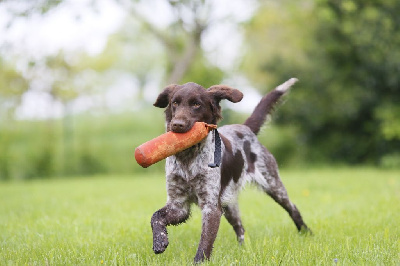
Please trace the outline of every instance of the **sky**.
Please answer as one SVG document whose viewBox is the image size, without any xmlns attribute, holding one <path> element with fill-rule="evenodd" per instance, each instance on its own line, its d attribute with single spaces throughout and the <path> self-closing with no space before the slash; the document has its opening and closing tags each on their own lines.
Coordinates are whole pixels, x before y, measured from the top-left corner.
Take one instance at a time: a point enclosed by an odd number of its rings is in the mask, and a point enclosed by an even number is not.
<svg viewBox="0 0 400 266">
<path fill-rule="evenodd" d="M 70 53 L 84 51 L 90 55 L 96 55 L 102 52 L 105 47 L 109 36 L 124 26 L 124 22 L 128 15 L 127 10 L 113 0 L 95 0 L 95 9 L 91 5 L 93 0 L 65 0 L 59 5 L 43 15 L 35 13 L 27 17 L 13 17 L 11 10 L 20 10 L 26 8 L 26 1 L 13 1 L 4 1 L 0 3 L 0 51 L 5 58 L 16 55 L 20 61 L 16 64 L 20 71 L 24 72 L 27 65 L 27 60 L 39 60 L 45 56 L 57 54 L 61 50 Z M 247 20 L 254 11 L 255 7 L 248 1 L 230 0 L 220 0 L 210 12 L 216 22 L 204 36 L 202 46 L 214 63 L 229 73 L 237 62 L 241 47 L 242 36 L 237 23 Z M 63 112 L 61 104 L 53 101 L 49 95 L 39 90 L 33 90 L 23 96 L 23 102 L 17 112 L 18 118 L 42 118 L 62 116 Z M 161 29 L 173 21 L 174 17 L 167 9 L 165 1 L 161 0 L 147 0 L 135 5 L 135 9 L 148 19 L 153 24 Z M 239 110 L 248 111 L 254 107 L 260 96 L 249 84 L 245 78 L 234 74 L 223 83 L 237 86 L 246 91 L 244 100 L 239 104 L 235 104 L 235 108 Z M 112 86 L 105 95 L 111 108 L 115 107 L 130 94 L 134 94 L 138 91 L 129 87 L 129 81 L 124 76 L 116 86 Z M 87 98 L 82 98 L 75 102 L 76 111 L 83 111 L 91 106 L 93 99 Z M 145 96 L 150 101 L 155 98 L 159 90 L 157 82 L 153 82 Z M 229 20 L 225 19 L 229 15 Z"/>
<path fill-rule="evenodd" d="M 14 17 L 9 8 L 13 5 L 6 3 L 0 4 L 0 29 L 4 33 L 0 35 L 0 44 L 12 44 L 14 51 L 36 58 L 51 54 L 55 54 L 61 49 L 69 51 L 83 50 L 90 54 L 94 55 L 100 53 L 106 45 L 107 37 L 118 29 L 126 16 L 126 12 L 112 0 L 100 0 L 96 1 L 97 9 L 90 8 L 91 0 L 64 0 L 58 7 L 54 8 L 44 15 L 35 13 L 28 17 Z M 12 20 L 12 27 L 6 28 Z"/>
</svg>

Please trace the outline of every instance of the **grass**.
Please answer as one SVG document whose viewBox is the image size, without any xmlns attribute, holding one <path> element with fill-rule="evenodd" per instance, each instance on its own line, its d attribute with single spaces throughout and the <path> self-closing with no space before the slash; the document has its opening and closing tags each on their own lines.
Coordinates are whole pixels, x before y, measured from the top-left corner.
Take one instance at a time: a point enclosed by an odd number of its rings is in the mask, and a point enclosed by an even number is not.
<svg viewBox="0 0 400 266">
<path fill-rule="evenodd" d="M 153 255 L 150 219 L 154 211 L 163 206 L 166 199 L 165 182 L 161 174 L 157 176 L 102 176 L 91 178 L 40 180 L 28 182 L 0 183 L 0 265 L 102 265 L 175 265 L 190 264 L 195 254 L 200 234 L 201 217 L 199 209 L 194 206 L 192 217 L 186 224 L 169 228 L 170 245 L 162 255 Z M 306 237 L 300 236 L 286 213 L 276 203 L 256 189 L 249 187 L 241 194 L 240 203 L 243 221 L 246 231 L 244 247 L 238 246 L 232 229 L 223 218 L 209 265 L 335 265 L 335 261 L 340 265 L 400 265 L 400 170 L 386 171 L 368 168 L 285 170 L 280 173 L 292 199 L 296 204 L 308 225 L 312 228 L 314 235 Z"/>
</svg>

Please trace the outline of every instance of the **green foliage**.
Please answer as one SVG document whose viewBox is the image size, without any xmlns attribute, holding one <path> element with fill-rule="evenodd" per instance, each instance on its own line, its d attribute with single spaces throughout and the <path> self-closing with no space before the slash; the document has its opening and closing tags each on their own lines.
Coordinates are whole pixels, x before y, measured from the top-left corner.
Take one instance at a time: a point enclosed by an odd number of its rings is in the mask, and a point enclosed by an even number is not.
<svg viewBox="0 0 400 266">
<path fill-rule="evenodd" d="M 299 133 L 297 128 L 292 126 L 281 126 L 273 124 L 272 125 L 268 125 L 264 128 L 263 128 L 258 137 L 261 143 L 273 154 L 277 161 L 279 166 L 283 167 L 301 165 L 306 165 L 311 163 L 306 161 L 305 162 L 305 158 L 308 158 L 306 153 L 308 148 L 299 139 Z M 312 163 L 314 166 L 319 161 L 315 160 Z"/>
<path fill-rule="evenodd" d="M 398 152 L 393 152 L 395 153 L 388 154 L 382 157 L 380 163 L 380 165 L 384 168 L 391 168 L 396 169 L 394 168 L 399 168 L 400 162 L 400 153 Z"/>
<path fill-rule="evenodd" d="M 5 0 L 0 2 L 6 3 L 10 4 L 8 3 L 15 2 L 9 5 L 8 13 L 9 12 L 15 16 L 25 17 L 30 16 L 33 14 L 45 14 L 55 8 L 63 2 L 63 0 L 56 0 L 34 1 L 22 1 L 24 2 L 16 1 Z"/>
<path fill-rule="evenodd" d="M 190 219 L 183 225 L 168 227 L 170 244 L 164 254 L 156 255 L 152 252 L 152 236 L 149 222 L 153 212 L 163 206 L 166 200 L 165 180 L 161 173 L 156 175 L 131 174 L 123 176 L 116 175 L 56 180 L 37 180 L 30 182 L 16 182 L 0 183 L 0 265 L 28 264 L 33 265 L 176 265 L 191 264 L 195 254 L 201 230 L 201 212 L 194 206 Z M 287 170 L 281 171 L 282 178 L 292 199 L 301 211 L 304 218 L 315 234 L 310 237 L 299 236 L 288 214 L 270 198 L 252 187 L 243 191 L 239 200 L 245 230 L 245 245 L 239 246 L 231 226 L 222 218 L 211 261 L 204 265 L 334 265 L 335 258 L 338 265 L 396 265 L 400 263 L 399 229 L 400 207 L 397 203 L 400 190 L 399 171 L 385 171 L 368 168 L 348 169 L 342 168 Z"/>
<path fill-rule="evenodd" d="M 242 71 L 263 93 L 291 77 L 298 77 L 300 81 L 289 96 L 288 103 L 274 116 L 277 123 L 260 134 L 261 141 L 272 151 L 281 165 L 328 163 L 374 163 L 389 168 L 399 167 L 400 133 L 400 72 L 400 2 L 393 0 L 384 1 L 340 0 L 296 1 L 284 0 L 280 1 L 261 1 L 255 15 L 245 26 L 245 45 Z M 209 11 L 213 8 L 212 2 L 196 1 L 167 1 L 168 12 L 177 16 L 169 25 L 156 26 L 150 19 L 141 15 L 134 2 L 119 3 L 132 12 L 119 31 L 109 37 L 107 46 L 101 54 L 93 56 L 77 51 L 71 53 L 63 51 L 45 58 L 28 59 L 17 51 L 0 59 L 0 179 L 26 179 L 83 174 L 144 172 L 132 158 L 134 147 L 163 132 L 162 114 L 144 109 L 135 114 L 101 116 L 84 114 L 73 116 L 74 101 L 86 97 L 94 99 L 96 111 L 107 111 L 101 102 L 121 77 L 127 82 L 132 82 L 138 89 L 136 106 L 142 105 L 146 89 L 164 75 L 163 86 L 170 82 L 182 83 L 193 81 L 207 87 L 221 82 L 226 74 L 210 62 L 201 44 L 205 31 L 215 25 Z M 64 119 L 60 120 L 36 121 L 15 121 L 15 111 L 28 90 L 44 92 L 53 101 L 63 104 Z M 59 6 L 63 1 L 54 0 L 16 5 L 7 3 L 15 16 L 39 16 Z M 246 117 L 224 109 L 224 119 L 221 124 L 242 123 Z M 145 171 L 156 171 L 164 167 L 161 163 Z"/>
<path fill-rule="evenodd" d="M 399 150 L 400 142 L 396 132 L 400 121 L 392 118 L 400 115 L 399 108 L 394 108 L 400 100 L 400 77 L 398 73 L 400 58 L 400 22 L 399 18 L 400 6 L 399 1 L 341 1 L 321 0 L 315 4 L 293 3 L 289 1 L 274 5 L 265 5 L 247 26 L 249 50 L 249 55 L 244 63 L 244 69 L 255 82 L 265 88 L 267 84 L 276 85 L 292 76 L 298 77 L 301 81 L 290 96 L 290 101 L 280 113 L 277 120 L 282 124 L 298 126 L 300 140 L 306 143 L 309 148 L 308 156 L 310 160 L 319 159 L 330 161 L 357 163 L 378 163 L 383 156 Z"/>
<path fill-rule="evenodd" d="M 138 113 L 129 113 L 105 116 L 85 115 L 75 117 L 67 123 L 72 124 L 74 130 L 64 130 L 63 120 L 36 121 L 15 121 L 3 126 L 0 132 L 0 180 L 15 179 L 27 179 L 84 174 L 91 174 L 112 172 L 113 173 L 122 173 L 145 172 L 134 160 L 134 149 L 141 144 L 164 132 L 163 114 L 161 110 L 148 110 Z M 149 168 L 146 172 L 158 171 L 163 168 L 163 161 Z"/>
<path fill-rule="evenodd" d="M 0 112 L 0 119 L 4 119 L 6 120 L 10 118 L 14 112 L 16 107 L 20 104 L 21 99 L 21 95 L 28 90 L 29 84 L 22 74 L 17 71 L 13 65 L 5 61 L 0 57 Z"/>
<path fill-rule="evenodd" d="M 385 139 L 389 141 L 392 140 L 400 140 L 400 106 L 393 103 L 385 105 L 379 106 L 376 111 L 376 116 L 377 120 L 381 121 L 380 126 L 380 131 Z"/>
<path fill-rule="evenodd" d="M 182 80 L 179 82 L 182 84 L 189 82 L 194 82 L 199 84 L 206 88 L 216 84 L 220 84 L 224 76 L 223 71 L 217 67 L 213 66 L 208 62 L 206 60 L 203 55 L 199 56 L 195 63 L 190 66 Z"/>
</svg>

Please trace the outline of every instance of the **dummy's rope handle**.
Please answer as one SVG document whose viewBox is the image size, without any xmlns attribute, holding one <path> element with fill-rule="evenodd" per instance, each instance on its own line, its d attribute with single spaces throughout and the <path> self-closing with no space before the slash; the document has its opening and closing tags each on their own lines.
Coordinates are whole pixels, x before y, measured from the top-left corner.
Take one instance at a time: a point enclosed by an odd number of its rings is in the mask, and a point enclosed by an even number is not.
<svg viewBox="0 0 400 266">
<path fill-rule="evenodd" d="M 211 168 L 215 168 L 220 166 L 221 162 L 221 139 L 217 130 L 218 129 L 214 129 L 215 144 L 214 157 L 214 161 L 213 163 L 209 163 L 208 166 Z"/>
</svg>

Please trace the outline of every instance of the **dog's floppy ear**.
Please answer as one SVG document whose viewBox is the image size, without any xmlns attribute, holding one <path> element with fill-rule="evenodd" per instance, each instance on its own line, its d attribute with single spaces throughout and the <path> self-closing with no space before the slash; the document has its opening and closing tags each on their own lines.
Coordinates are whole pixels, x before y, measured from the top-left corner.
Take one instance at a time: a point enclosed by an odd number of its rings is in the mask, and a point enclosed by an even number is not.
<svg viewBox="0 0 400 266">
<path fill-rule="evenodd" d="M 179 85 L 175 84 L 172 84 L 168 86 L 164 88 L 164 89 L 159 95 L 157 99 L 153 105 L 156 107 L 163 108 L 167 107 L 169 103 L 170 99 L 173 94 L 177 89 Z"/>
<path fill-rule="evenodd" d="M 226 99 L 234 103 L 236 103 L 241 101 L 243 97 L 243 93 L 238 90 L 225 85 L 214 85 L 207 89 L 207 92 L 212 94 L 216 101 L 219 102 L 223 99 Z"/>
</svg>

